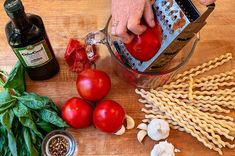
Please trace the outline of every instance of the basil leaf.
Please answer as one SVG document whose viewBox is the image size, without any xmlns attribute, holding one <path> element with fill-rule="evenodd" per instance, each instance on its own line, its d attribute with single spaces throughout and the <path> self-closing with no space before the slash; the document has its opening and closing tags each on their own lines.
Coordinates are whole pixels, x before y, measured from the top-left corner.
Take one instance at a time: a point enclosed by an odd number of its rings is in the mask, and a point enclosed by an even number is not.
<svg viewBox="0 0 235 156">
<path fill-rule="evenodd" d="M 4 88 L 10 88 L 20 92 L 21 93 L 25 91 L 26 90 L 25 79 L 24 73 L 25 73 L 23 66 L 18 60 L 17 62 L 12 70 L 9 75 L 7 80 L 6 81 L 5 85 L 4 83 Z"/>
<path fill-rule="evenodd" d="M 13 98 L 10 94 L 8 90 L 3 90 L 5 91 L 0 92 L 0 113 L 2 113 L 6 111 L 8 109 L 15 106 L 16 104 L 16 99 Z"/>
<path fill-rule="evenodd" d="M 24 92 L 22 96 L 18 97 L 16 97 L 21 103 L 30 108 L 34 110 L 37 110 L 45 108 L 49 108 L 50 106 L 50 102 L 51 102 L 49 98 L 47 97 L 40 96 L 34 93 L 28 93 Z"/>
<path fill-rule="evenodd" d="M 58 113 L 60 113 L 60 111 L 56 105 L 51 101 L 50 103 L 51 109 Z"/>
<path fill-rule="evenodd" d="M 33 144 L 36 144 L 37 137 L 35 133 L 30 129 L 30 131 L 29 129 L 32 140 Z"/>
<path fill-rule="evenodd" d="M 6 89 L 1 92 L 0 93 L 0 108 L 2 104 L 3 105 L 5 105 L 3 104 L 12 99 L 13 99 L 10 94 L 8 89 Z"/>
<path fill-rule="evenodd" d="M 8 137 L 7 135 L 8 139 L 8 145 L 12 155 L 15 156 L 19 155 L 18 154 L 17 150 L 17 146 L 16 139 L 14 135 L 10 130 L 8 133 Z"/>
<path fill-rule="evenodd" d="M 19 135 L 17 139 L 18 139 L 18 146 L 19 156 L 30 156 L 30 155 L 27 149 L 24 138 L 23 129 L 22 127 L 19 132 Z"/>
<path fill-rule="evenodd" d="M 9 148 L 7 146 L 7 130 L 3 127 L 5 126 L 0 125 L 0 153 L 3 155 L 5 155 L 6 151 L 8 151 Z"/>
<path fill-rule="evenodd" d="M 9 149 L 7 145 L 8 144 L 5 144 L 2 152 L 1 151 L 2 156 L 11 156 L 10 150 Z"/>
<path fill-rule="evenodd" d="M 9 110 L 4 113 L 0 115 L 0 119 L 1 123 L 5 128 L 7 131 L 11 131 L 13 119 L 14 119 L 14 114 L 12 110 Z"/>
<path fill-rule="evenodd" d="M 32 116 L 30 110 L 25 106 L 21 103 L 17 103 L 19 104 L 15 107 L 13 109 L 15 116 L 17 116 L 19 120 L 22 125 L 29 128 L 34 131 L 34 133 L 38 135 L 39 137 L 43 138 L 42 134 L 38 131 L 36 126 L 33 120 L 32 121 Z"/>
<path fill-rule="evenodd" d="M 26 117 L 20 117 L 19 120 L 22 125 L 29 128 L 36 134 L 41 138 L 43 138 L 43 136 L 38 130 L 34 122 L 30 119 Z"/>
<path fill-rule="evenodd" d="M 55 126 L 42 120 L 38 121 L 37 120 L 36 124 L 39 128 L 48 133 L 58 128 L 55 127 Z"/>
<path fill-rule="evenodd" d="M 7 141 L 6 137 L 7 136 L 3 134 L 6 132 L 2 132 L 6 130 L 4 128 L 2 125 L 0 128 L 0 135 L 1 133 L 0 138 L 0 153 L 3 153 L 3 151 L 5 147 L 4 145 L 7 144 L 6 139 Z"/>
<path fill-rule="evenodd" d="M 19 102 L 18 103 L 13 109 L 14 113 L 18 118 L 22 117 L 26 117 L 32 119 L 32 116 L 30 111 L 26 106 Z"/>
<path fill-rule="evenodd" d="M 27 147 L 28 151 L 30 154 L 30 155 L 34 156 L 38 156 L 40 154 L 38 152 L 32 143 L 30 135 L 27 129 L 28 128 L 23 128 L 23 131 L 25 143 Z"/>
<path fill-rule="evenodd" d="M 34 145 L 36 149 L 37 149 L 41 156 L 42 156 L 41 146 L 42 142 L 42 139 L 38 138 L 36 144 Z"/>
<path fill-rule="evenodd" d="M 0 136 L 0 152 L 1 154 L 4 148 L 4 144 L 6 144 L 6 140 L 4 136 Z"/>
<path fill-rule="evenodd" d="M 40 116 L 43 121 L 44 119 L 44 121 L 52 124 L 56 126 L 61 128 L 68 127 L 69 127 L 56 113 L 48 109 L 42 109 L 44 110 L 40 110 L 39 113 Z"/>
<path fill-rule="evenodd" d="M 17 156 L 17 146 L 16 139 L 14 135 L 11 130 L 12 126 L 12 123 L 14 118 L 14 114 L 12 110 L 9 110 L 4 113 L 0 115 L 0 119 L 1 123 L 8 132 L 7 136 L 8 140 L 8 145 L 12 155 L 15 156 Z"/>
<path fill-rule="evenodd" d="M 21 144 L 19 156 L 31 156 L 27 150 L 27 148 L 24 142 L 23 144 Z M 22 138 L 23 138 L 23 137 L 22 136 Z"/>
</svg>

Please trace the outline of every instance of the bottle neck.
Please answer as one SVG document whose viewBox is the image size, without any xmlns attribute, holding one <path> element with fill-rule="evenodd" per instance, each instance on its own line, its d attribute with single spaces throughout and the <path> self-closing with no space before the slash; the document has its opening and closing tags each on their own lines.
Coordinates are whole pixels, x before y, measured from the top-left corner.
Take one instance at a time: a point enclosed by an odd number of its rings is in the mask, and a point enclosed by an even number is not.
<svg viewBox="0 0 235 156">
<path fill-rule="evenodd" d="M 10 17 L 13 24 L 15 28 L 19 30 L 19 31 L 23 31 L 32 27 L 32 23 L 29 20 L 26 14 L 23 9 L 18 11 L 17 11 L 13 13 Z"/>
</svg>

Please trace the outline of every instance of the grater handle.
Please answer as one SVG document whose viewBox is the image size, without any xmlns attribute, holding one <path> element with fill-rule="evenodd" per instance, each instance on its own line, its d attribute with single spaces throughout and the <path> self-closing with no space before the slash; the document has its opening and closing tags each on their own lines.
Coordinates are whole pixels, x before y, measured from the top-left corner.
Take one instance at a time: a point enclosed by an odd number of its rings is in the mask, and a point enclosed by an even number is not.
<svg viewBox="0 0 235 156">
<path fill-rule="evenodd" d="M 213 4 L 207 5 L 207 10 L 194 22 L 197 23 L 202 23 L 206 21 L 206 20 L 212 12 L 213 11 L 215 7 L 215 3 L 211 3 Z"/>
</svg>

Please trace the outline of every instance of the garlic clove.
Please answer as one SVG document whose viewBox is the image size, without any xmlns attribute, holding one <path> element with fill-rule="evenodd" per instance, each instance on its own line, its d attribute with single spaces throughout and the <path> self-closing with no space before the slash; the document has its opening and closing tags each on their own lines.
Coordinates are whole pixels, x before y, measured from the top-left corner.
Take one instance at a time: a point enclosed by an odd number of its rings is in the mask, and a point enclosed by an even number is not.
<svg viewBox="0 0 235 156">
<path fill-rule="evenodd" d="M 133 129 L 135 126 L 135 122 L 133 118 L 128 115 L 126 115 L 126 120 L 127 124 L 126 129 Z"/>
<path fill-rule="evenodd" d="M 113 134 L 118 135 L 123 135 L 125 132 L 125 127 L 122 125 L 121 129 L 115 133 Z"/>
<path fill-rule="evenodd" d="M 143 119 L 142 122 L 147 123 L 151 122 L 150 121 L 149 119 Z"/>
<path fill-rule="evenodd" d="M 138 125 L 137 128 L 137 129 L 146 130 L 147 130 L 147 125 L 144 123 L 142 123 Z"/>
<path fill-rule="evenodd" d="M 145 130 L 140 130 L 137 134 L 137 138 L 140 143 L 142 143 L 143 140 L 147 134 L 147 131 Z"/>
</svg>

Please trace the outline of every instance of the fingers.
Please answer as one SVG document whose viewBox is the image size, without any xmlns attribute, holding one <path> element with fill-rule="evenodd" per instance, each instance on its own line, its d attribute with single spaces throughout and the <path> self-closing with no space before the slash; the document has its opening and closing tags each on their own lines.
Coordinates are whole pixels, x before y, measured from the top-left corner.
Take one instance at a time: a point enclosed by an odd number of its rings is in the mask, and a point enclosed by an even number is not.
<svg viewBox="0 0 235 156">
<path fill-rule="evenodd" d="M 129 30 L 135 34 L 138 35 L 142 34 L 145 30 L 146 32 L 147 27 L 145 25 L 141 24 L 141 18 L 142 18 L 145 6 L 146 0 L 134 0 L 134 1 L 132 0 L 130 4 L 130 17 L 129 15 L 127 26 L 128 30 Z"/>
<path fill-rule="evenodd" d="M 130 34 L 128 34 L 126 24 L 126 22 L 122 20 L 123 21 L 118 21 L 114 19 L 113 18 L 112 25 L 112 35 L 114 35 L 120 37 L 124 43 L 130 43 L 134 36 Z"/>
<path fill-rule="evenodd" d="M 152 8 L 152 5 L 151 5 L 149 0 L 147 0 L 146 5 L 145 3 L 144 15 L 143 15 L 146 22 L 150 27 L 154 27 L 155 25 L 154 16 Z"/>
<path fill-rule="evenodd" d="M 129 43 L 133 39 L 133 35 L 128 34 L 127 31 L 127 24 L 129 13 L 128 15 L 129 8 L 127 4 L 126 5 L 126 0 L 112 0 L 112 28 L 111 32 L 113 36 L 114 35 L 120 37 L 124 43 Z"/>
<path fill-rule="evenodd" d="M 208 5 L 213 3 L 217 0 L 199 0 L 200 3 L 204 5 Z"/>
<path fill-rule="evenodd" d="M 138 35 L 142 34 L 145 30 L 146 32 L 147 27 L 145 25 L 141 25 L 140 22 L 141 18 L 140 20 L 141 17 L 135 16 L 131 17 L 130 17 L 128 21 L 127 26 L 128 30 L 129 30 L 135 34 Z"/>
<path fill-rule="evenodd" d="M 146 31 L 147 27 L 146 25 L 143 25 L 141 21 L 141 20 L 143 16 L 148 26 L 153 27 L 155 26 L 154 17 L 152 9 L 149 0 L 112 0 L 112 34 L 116 36 L 118 36 L 122 38 L 123 42 L 128 43 L 134 38 L 134 34 L 139 35 Z"/>
</svg>

